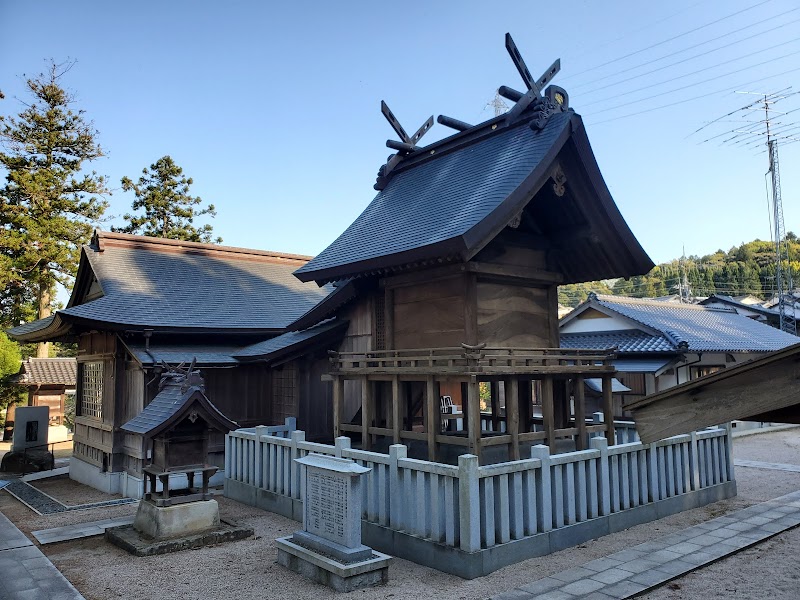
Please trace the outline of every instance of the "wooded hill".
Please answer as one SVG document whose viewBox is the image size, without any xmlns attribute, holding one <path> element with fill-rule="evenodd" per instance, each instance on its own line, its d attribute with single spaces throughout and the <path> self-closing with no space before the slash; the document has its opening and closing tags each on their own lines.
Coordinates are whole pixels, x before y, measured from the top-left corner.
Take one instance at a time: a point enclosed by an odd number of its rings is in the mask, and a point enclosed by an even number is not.
<svg viewBox="0 0 800 600">
<path fill-rule="evenodd" d="M 600 281 L 566 285 L 559 288 L 559 302 L 565 306 L 574 307 L 587 298 L 589 292 L 636 297 L 658 297 L 679 293 L 684 276 L 688 284 L 688 297 L 703 297 L 715 294 L 735 296 L 749 294 L 765 299 L 771 298 L 774 292 L 775 280 L 775 247 L 773 242 L 757 240 L 732 248 L 727 252 L 720 250 L 705 256 L 692 256 L 660 264 L 646 275 L 623 279 Z M 787 236 L 791 269 L 795 286 L 800 273 L 800 240 L 790 231 Z"/>
</svg>

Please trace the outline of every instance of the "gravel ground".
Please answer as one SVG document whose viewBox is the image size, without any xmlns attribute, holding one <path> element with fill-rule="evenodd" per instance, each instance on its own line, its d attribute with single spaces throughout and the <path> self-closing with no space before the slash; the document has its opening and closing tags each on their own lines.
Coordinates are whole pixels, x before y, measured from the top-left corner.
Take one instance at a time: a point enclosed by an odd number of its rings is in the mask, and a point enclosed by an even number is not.
<svg viewBox="0 0 800 600">
<path fill-rule="evenodd" d="M 65 505 L 70 506 L 99 502 L 122 498 L 122 494 L 107 494 L 95 489 L 70 479 L 68 475 L 64 475 L 50 478 L 31 481 L 30 485 L 47 494 L 55 498 Z"/>
<path fill-rule="evenodd" d="M 157 589 L 159 597 L 259 600 L 267 598 L 330 598 L 333 592 L 277 565 L 274 539 L 298 529 L 297 522 L 219 497 L 221 516 L 255 528 L 256 538 L 209 548 L 161 556 L 136 559 L 99 538 L 43 546 L 43 551 L 88 600 L 115 598 L 149 599 Z M 500 570 L 484 578 L 468 581 L 396 558 L 390 568 L 389 585 L 356 592 L 350 597 L 407 599 L 436 598 L 478 599 L 506 591 L 537 579 L 773 497 L 800 489 L 800 474 L 737 468 L 738 497 L 613 534 L 548 556 L 532 559 Z M 650 594 L 648 598 L 675 599 L 725 596 L 735 598 L 797 598 L 800 554 L 800 530 L 793 530 L 679 580 Z M 0 493 L 0 509 L 26 533 L 32 530 L 134 513 L 135 507 L 126 506 L 38 517 L 6 494 Z M 791 430 L 736 439 L 734 452 L 738 458 L 799 464 L 800 430 Z"/>
</svg>

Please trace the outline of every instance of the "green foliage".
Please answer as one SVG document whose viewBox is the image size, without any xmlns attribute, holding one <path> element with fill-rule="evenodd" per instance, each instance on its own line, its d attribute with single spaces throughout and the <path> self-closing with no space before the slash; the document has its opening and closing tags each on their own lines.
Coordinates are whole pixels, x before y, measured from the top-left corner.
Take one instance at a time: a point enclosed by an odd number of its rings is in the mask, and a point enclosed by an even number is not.
<svg viewBox="0 0 800 600">
<path fill-rule="evenodd" d="M 0 332 L 0 409 L 5 408 L 8 404 L 21 400 L 23 396 L 24 388 L 11 382 L 11 378 L 18 373 L 20 368 L 22 359 L 18 345 L 7 337 L 5 333 Z"/>
<path fill-rule="evenodd" d="M 561 286 L 559 290 L 559 303 L 573 307 L 585 300 L 590 290 L 598 293 L 638 297 L 656 297 L 687 292 L 683 286 L 684 276 L 688 286 L 688 295 L 702 297 L 714 294 L 736 296 L 750 294 L 765 300 L 773 296 L 775 281 L 775 248 L 773 242 L 755 240 L 732 248 L 727 252 L 720 250 L 702 257 L 691 256 L 683 260 L 683 264 L 677 259 L 657 266 L 646 275 L 616 280 L 610 289 L 602 282 L 594 282 Z M 782 265 L 783 269 L 791 268 L 794 283 L 796 287 L 800 276 L 800 240 L 790 231 L 786 236 L 790 261 Z"/>
<path fill-rule="evenodd" d="M 129 224 L 114 230 L 127 233 L 196 242 L 209 242 L 222 243 L 221 237 L 212 240 L 213 228 L 209 223 L 197 228 L 193 225 L 195 218 L 203 215 L 216 216 L 215 208 L 212 203 L 201 209 L 195 208 L 202 203 L 201 197 L 193 197 L 188 193 L 193 180 L 185 176 L 181 167 L 176 164 L 170 156 L 164 156 L 148 168 L 144 168 L 142 176 L 134 183 L 128 176 L 121 179 L 123 191 L 133 191 L 136 197 L 132 205 L 133 211 L 144 210 L 144 215 L 125 214 L 124 218 Z"/>
<path fill-rule="evenodd" d="M 85 164 L 103 156 L 103 151 L 95 140 L 97 133 L 92 123 L 85 120 L 82 110 L 73 110 L 74 97 L 61 86 L 61 79 L 74 63 L 57 64 L 51 61 L 46 72 L 25 80 L 30 97 L 17 117 L 0 117 L 0 165 L 5 172 L 5 183 L 0 191 L 0 324 L 6 327 L 49 315 L 57 282 L 69 287 L 77 268 L 81 245 L 88 242 L 94 225 L 100 220 L 108 204 L 102 196 L 108 193 L 103 176 L 84 171 Z"/>
<path fill-rule="evenodd" d="M 589 282 L 560 286 L 558 292 L 558 302 L 564 306 L 574 307 L 587 299 L 589 293 L 593 291 L 602 294 L 610 294 L 613 292 L 606 283 L 601 281 Z"/>
</svg>

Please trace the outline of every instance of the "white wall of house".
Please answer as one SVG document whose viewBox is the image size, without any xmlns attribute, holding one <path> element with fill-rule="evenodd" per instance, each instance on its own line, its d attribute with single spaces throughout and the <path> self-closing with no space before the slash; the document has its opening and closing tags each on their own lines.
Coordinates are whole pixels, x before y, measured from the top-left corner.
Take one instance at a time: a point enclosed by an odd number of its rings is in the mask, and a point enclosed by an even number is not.
<svg viewBox="0 0 800 600">
<path fill-rule="evenodd" d="M 560 333 L 591 333 L 622 330 L 635 330 L 640 328 L 621 317 L 613 316 L 608 316 L 592 308 L 590 308 L 563 325 L 560 329 Z"/>
<path fill-rule="evenodd" d="M 716 366 L 727 368 L 764 356 L 764 353 L 744 352 L 731 353 L 709 352 L 699 354 L 690 352 L 686 355 L 686 359 L 677 366 L 668 370 L 656 377 L 657 391 L 662 391 L 698 377 L 691 377 L 692 367 L 712 367 Z"/>
</svg>

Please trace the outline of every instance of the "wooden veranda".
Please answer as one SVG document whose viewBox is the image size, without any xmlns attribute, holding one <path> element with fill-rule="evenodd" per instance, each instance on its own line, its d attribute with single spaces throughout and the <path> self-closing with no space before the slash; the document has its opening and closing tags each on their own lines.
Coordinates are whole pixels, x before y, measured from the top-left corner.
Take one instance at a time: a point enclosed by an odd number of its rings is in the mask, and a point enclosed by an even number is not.
<svg viewBox="0 0 800 600">
<path fill-rule="evenodd" d="M 506 445 L 510 461 L 520 459 L 520 444 L 533 443 L 548 444 L 552 453 L 557 451 L 557 439 L 570 438 L 578 451 L 587 447 L 589 434 L 602 431 L 610 444 L 614 444 L 612 381 L 615 372 L 613 351 L 548 348 L 495 348 L 462 344 L 461 347 L 330 353 L 335 436 L 360 433 L 363 449 L 371 449 L 376 439 L 382 436 L 397 444 L 410 440 L 426 442 L 428 460 L 438 461 L 442 445 L 459 446 L 480 457 L 484 448 Z M 585 412 L 584 383 L 586 378 L 602 379 L 604 423 L 588 425 Z M 349 381 L 360 382 L 361 423 L 346 422 L 344 416 L 345 383 Z M 442 411 L 440 386 L 460 384 L 464 408 L 458 420 Z M 482 413 L 480 404 L 480 385 L 483 381 L 490 384 L 491 399 Z M 421 402 L 413 402 L 411 391 L 413 384 L 422 389 Z M 541 408 L 541 419 L 533 418 L 534 400 Z M 422 412 L 422 428 L 414 428 L 414 417 Z M 501 384 L 506 404 L 503 412 L 499 400 Z"/>
</svg>

